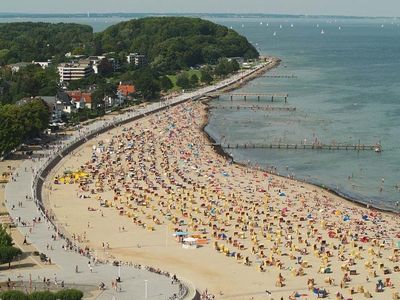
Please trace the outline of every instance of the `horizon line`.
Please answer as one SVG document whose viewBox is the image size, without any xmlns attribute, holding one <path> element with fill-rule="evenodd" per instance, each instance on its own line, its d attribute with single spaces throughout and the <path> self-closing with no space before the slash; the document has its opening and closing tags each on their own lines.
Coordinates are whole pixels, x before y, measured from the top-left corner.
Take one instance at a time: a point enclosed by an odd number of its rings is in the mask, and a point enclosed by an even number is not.
<svg viewBox="0 0 400 300">
<path fill-rule="evenodd" d="M 372 18 L 377 19 L 381 18 L 388 19 L 398 19 L 398 16 L 371 16 L 363 15 L 361 16 L 351 15 L 309 14 L 301 14 L 279 13 L 268 13 L 248 12 L 244 13 L 234 12 L 93 12 L 89 11 L 83 12 L 72 12 L 68 13 L 62 12 L 0 12 L 0 16 L 3 15 L 27 15 L 32 16 L 55 15 L 64 16 L 93 14 L 94 15 L 135 15 L 227 15 L 250 16 L 274 16 L 297 17 L 325 17 L 348 18 Z"/>
</svg>

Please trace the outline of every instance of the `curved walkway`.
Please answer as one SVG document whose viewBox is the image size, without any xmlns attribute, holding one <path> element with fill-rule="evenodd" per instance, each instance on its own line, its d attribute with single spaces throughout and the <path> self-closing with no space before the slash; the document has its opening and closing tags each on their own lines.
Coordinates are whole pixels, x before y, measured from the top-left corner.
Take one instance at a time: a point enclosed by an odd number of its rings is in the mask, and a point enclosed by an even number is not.
<svg viewBox="0 0 400 300">
<path fill-rule="evenodd" d="M 237 83 L 266 66 L 264 63 L 255 68 L 236 75 L 213 86 L 203 88 L 194 92 L 183 94 L 177 97 L 162 102 L 154 103 L 142 109 L 126 113 L 110 120 L 99 120 L 76 132 L 59 145 L 54 145 L 41 153 L 44 157 L 40 159 L 27 160 L 13 173 L 16 180 L 7 184 L 5 192 L 5 197 L 7 201 L 7 208 L 13 219 L 28 222 L 29 226 L 18 226 L 18 230 L 27 237 L 28 242 L 34 244 L 37 249 L 48 256 L 57 267 L 51 267 L 39 270 L 33 270 L 28 274 L 24 273 L 17 280 L 29 281 L 29 278 L 40 281 L 44 277 L 59 281 L 63 280 L 67 283 L 77 283 L 97 286 L 102 281 L 109 288 L 95 299 L 167 299 L 174 294 L 178 294 L 179 285 L 171 285 L 170 279 L 151 272 L 127 266 L 117 267 L 111 265 L 103 264 L 94 266 L 91 273 L 88 264 L 88 258 L 73 252 L 65 251 L 62 247 L 66 242 L 58 237 L 61 229 L 44 218 L 46 209 L 41 201 L 41 189 L 44 179 L 53 166 L 66 154 L 100 132 L 106 131 L 112 127 L 139 118 L 143 116 L 189 100 L 195 100 L 207 94 Z M 111 281 L 117 277 L 120 272 L 122 278 L 121 291 L 111 290 Z M 184 284 L 189 291 L 186 299 L 193 299 L 196 289 L 189 283 Z M 41 217 L 41 222 L 33 224 L 33 219 Z M 0 280 L 5 279 L 9 275 L 0 275 Z M 47 250 L 50 243 L 54 250 Z M 78 266 L 79 272 L 75 273 L 75 266 Z M 22 208 L 18 205 L 22 200 Z"/>
</svg>

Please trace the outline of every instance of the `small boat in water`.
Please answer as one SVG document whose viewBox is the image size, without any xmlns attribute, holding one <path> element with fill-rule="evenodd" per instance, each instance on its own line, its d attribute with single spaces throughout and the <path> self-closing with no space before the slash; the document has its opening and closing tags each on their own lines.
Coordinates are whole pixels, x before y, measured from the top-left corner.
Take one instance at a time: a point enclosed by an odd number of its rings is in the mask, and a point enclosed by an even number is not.
<svg viewBox="0 0 400 300">
<path fill-rule="evenodd" d="M 325 33 L 324 30 L 321 30 L 321 34 L 323 35 Z"/>
</svg>

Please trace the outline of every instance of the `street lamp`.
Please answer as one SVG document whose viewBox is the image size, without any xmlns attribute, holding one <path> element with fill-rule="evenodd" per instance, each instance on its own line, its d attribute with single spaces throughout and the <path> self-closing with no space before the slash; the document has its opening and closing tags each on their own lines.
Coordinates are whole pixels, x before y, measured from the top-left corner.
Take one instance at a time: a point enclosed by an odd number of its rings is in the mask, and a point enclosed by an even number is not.
<svg viewBox="0 0 400 300">
<path fill-rule="evenodd" d="M 148 297 L 148 284 L 147 286 L 148 280 L 144 280 L 145 282 L 145 299 L 149 298 Z"/>
<path fill-rule="evenodd" d="M 121 260 L 118 265 L 118 277 L 120 280 L 121 274 Z"/>
</svg>

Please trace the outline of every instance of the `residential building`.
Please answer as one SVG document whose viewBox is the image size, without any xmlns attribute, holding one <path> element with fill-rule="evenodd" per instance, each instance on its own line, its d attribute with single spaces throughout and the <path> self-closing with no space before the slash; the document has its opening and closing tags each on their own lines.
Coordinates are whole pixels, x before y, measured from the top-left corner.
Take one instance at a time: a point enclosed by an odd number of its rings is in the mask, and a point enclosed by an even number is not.
<svg viewBox="0 0 400 300">
<path fill-rule="evenodd" d="M 118 92 L 125 97 L 126 97 L 136 92 L 135 87 L 133 84 L 129 83 L 123 83 L 121 81 L 117 89 Z"/>
<path fill-rule="evenodd" d="M 48 61 L 44 62 L 40 62 L 32 61 L 32 64 L 39 65 L 41 67 L 43 68 L 41 69 L 46 69 L 52 62 L 50 58 Z"/>
<path fill-rule="evenodd" d="M 245 61 L 243 57 L 242 57 L 229 57 L 228 60 L 230 63 L 232 60 L 236 60 L 241 66 Z"/>
<path fill-rule="evenodd" d="M 20 63 L 11 64 L 7 66 L 11 69 L 11 71 L 14 73 L 18 72 L 21 68 L 24 68 L 32 64 L 33 63 L 25 62 L 18 62 Z"/>
<path fill-rule="evenodd" d="M 72 62 L 74 63 L 64 63 L 59 65 L 58 67 L 58 71 L 60 76 L 60 80 L 61 82 L 66 81 L 78 80 L 83 79 L 89 76 L 94 72 L 91 64 L 89 63 L 79 63 Z"/>
<path fill-rule="evenodd" d="M 92 107 L 92 93 L 90 92 L 83 92 L 79 90 L 75 90 L 77 91 L 69 91 L 65 92 L 71 97 L 71 102 L 75 107 L 76 109 L 85 108 L 85 107 L 91 109 Z"/>
<path fill-rule="evenodd" d="M 127 57 L 127 62 L 130 64 L 134 64 L 134 65 L 139 67 L 143 66 L 147 64 L 146 56 L 136 53 L 130 53 Z"/>
<path fill-rule="evenodd" d="M 68 114 L 72 113 L 75 109 L 76 108 L 71 101 L 72 100 L 70 96 L 65 92 L 60 90 L 60 91 L 57 92 L 56 97 L 57 104 L 60 105 L 64 114 Z"/>
</svg>

